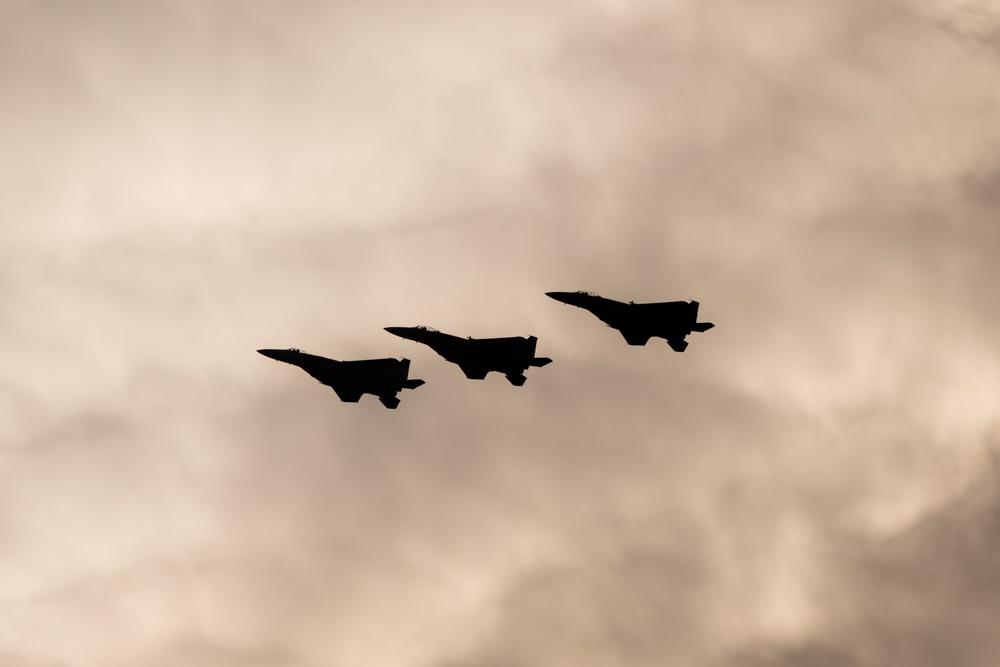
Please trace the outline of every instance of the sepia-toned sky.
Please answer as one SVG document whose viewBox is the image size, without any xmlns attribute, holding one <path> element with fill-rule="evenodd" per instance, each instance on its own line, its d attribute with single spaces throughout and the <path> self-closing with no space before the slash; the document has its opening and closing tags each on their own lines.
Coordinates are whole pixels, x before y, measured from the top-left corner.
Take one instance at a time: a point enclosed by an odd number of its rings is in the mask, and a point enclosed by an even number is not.
<svg viewBox="0 0 1000 667">
<path fill-rule="evenodd" d="M 15 667 L 982 667 L 1000 663 L 1000 8 L 997 0 L 152 0 L 0 0 L 0 665 Z M 543 292 L 580 290 L 635 301 L 697 299 L 714 328 L 677 355 L 659 339 L 635 348 L 587 313 L 549 300 Z M 381 327 L 423 324 L 466 336 L 538 335 L 538 354 L 555 359 L 518 389 L 496 374 L 474 383 L 427 348 L 386 334 Z M 341 359 L 406 356 L 423 385 L 388 412 L 371 395 L 350 406 L 297 369 L 258 356 L 258 347 L 294 347 Z"/>
</svg>

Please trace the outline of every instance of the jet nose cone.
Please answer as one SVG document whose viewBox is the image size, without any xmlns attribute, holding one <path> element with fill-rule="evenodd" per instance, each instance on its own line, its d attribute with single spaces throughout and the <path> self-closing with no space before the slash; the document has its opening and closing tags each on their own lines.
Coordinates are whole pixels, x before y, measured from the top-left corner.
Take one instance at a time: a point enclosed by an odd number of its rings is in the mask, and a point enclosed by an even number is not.
<svg viewBox="0 0 1000 667">
<path fill-rule="evenodd" d="M 257 352 L 269 358 L 287 363 L 290 363 L 292 358 L 297 354 L 297 351 L 286 349 L 259 349 Z"/>
<path fill-rule="evenodd" d="M 546 292 L 546 296 L 566 304 L 578 306 L 587 301 L 589 295 L 581 292 L 557 292 Z"/>
<path fill-rule="evenodd" d="M 386 327 L 383 329 L 392 334 L 407 339 L 417 341 L 419 342 L 422 338 L 426 338 L 426 334 L 428 330 L 420 327 Z"/>
<path fill-rule="evenodd" d="M 394 335 L 404 337 L 410 332 L 411 327 L 385 327 L 384 330 Z"/>
</svg>

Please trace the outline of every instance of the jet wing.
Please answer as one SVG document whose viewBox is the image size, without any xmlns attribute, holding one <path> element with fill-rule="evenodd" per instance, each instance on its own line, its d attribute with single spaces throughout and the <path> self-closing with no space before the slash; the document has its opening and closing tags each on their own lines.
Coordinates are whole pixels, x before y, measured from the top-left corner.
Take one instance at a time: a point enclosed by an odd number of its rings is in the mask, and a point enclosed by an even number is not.
<svg viewBox="0 0 1000 667">
<path fill-rule="evenodd" d="M 476 379 L 480 380 L 484 379 L 489 371 L 481 367 L 467 364 L 458 364 L 468 379 Z"/>
<path fill-rule="evenodd" d="M 383 359 L 371 359 L 348 361 L 341 362 L 343 368 L 353 373 L 364 373 L 370 375 L 381 375 L 385 376 L 398 371 L 403 365 L 399 360 L 392 358 L 387 358 Z M 407 369 L 409 364 L 408 359 L 404 365 Z"/>
<path fill-rule="evenodd" d="M 342 402 L 358 403 L 362 395 L 362 392 L 352 388 L 340 386 L 331 386 Z"/>
<path fill-rule="evenodd" d="M 642 346 L 646 345 L 651 335 L 633 330 L 623 329 L 620 332 L 628 343 L 629 345 Z"/>
</svg>

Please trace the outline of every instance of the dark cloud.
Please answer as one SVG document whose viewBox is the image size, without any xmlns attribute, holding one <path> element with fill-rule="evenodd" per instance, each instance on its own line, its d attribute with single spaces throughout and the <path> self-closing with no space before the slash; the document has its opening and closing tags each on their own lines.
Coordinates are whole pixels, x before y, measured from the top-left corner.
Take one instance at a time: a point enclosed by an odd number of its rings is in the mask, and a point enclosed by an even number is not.
<svg viewBox="0 0 1000 667">
<path fill-rule="evenodd" d="M 704 588 L 707 583 L 703 563 L 690 562 L 691 552 L 686 548 L 687 554 L 672 557 L 662 552 L 621 554 L 609 561 L 597 560 L 551 572 L 540 572 L 519 582 L 502 601 L 503 619 L 496 638 L 487 644 L 487 654 L 449 664 L 476 665 L 609 664 L 652 664 L 669 655 L 674 660 L 691 660 L 712 637 L 706 635 Z M 678 531 L 671 536 L 675 539 L 691 537 Z"/>
<path fill-rule="evenodd" d="M 769 648 L 757 649 L 746 654 L 733 657 L 721 662 L 728 667 L 856 667 L 860 664 L 848 653 L 821 645 L 807 644 L 800 646 L 781 648 Z"/>
<path fill-rule="evenodd" d="M 968 489 L 903 532 L 887 540 L 863 545 L 847 558 L 843 572 L 831 580 L 843 592 L 834 616 L 844 641 L 864 652 L 871 664 L 884 664 L 890 660 L 902 660 L 913 665 L 933 665 L 945 660 L 962 665 L 982 664 L 995 658 L 1000 648 L 992 628 L 997 612 L 997 594 L 1000 578 L 995 548 L 1000 537 L 997 521 L 1000 511 L 995 463 L 987 467 Z"/>
<path fill-rule="evenodd" d="M 1000 534 L 997 529 L 998 499 L 995 464 L 988 465 L 966 489 L 907 528 L 889 537 L 831 541 L 822 586 L 816 593 L 823 600 L 824 622 L 810 640 L 759 646 L 732 654 L 718 664 L 743 666 L 799 664 L 814 665 L 880 665 L 901 662 L 916 665 L 934 665 L 946 661 L 962 665 L 988 664 L 1000 649 L 992 629 L 996 611 L 998 572 L 995 544 Z"/>
</svg>

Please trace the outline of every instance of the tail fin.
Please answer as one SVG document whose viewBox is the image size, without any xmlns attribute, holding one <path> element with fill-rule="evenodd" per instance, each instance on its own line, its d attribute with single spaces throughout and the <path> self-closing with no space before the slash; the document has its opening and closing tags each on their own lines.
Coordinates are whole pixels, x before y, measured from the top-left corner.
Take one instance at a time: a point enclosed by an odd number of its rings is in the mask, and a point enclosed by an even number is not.
<svg viewBox="0 0 1000 667">
<path fill-rule="evenodd" d="M 716 326 L 710 322 L 697 322 L 699 306 L 700 305 L 698 301 L 692 300 L 689 304 L 691 312 L 691 331 L 699 332 L 703 332 Z"/>
<path fill-rule="evenodd" d="M 528 363 L 530 367 L 541 367 L 551 363 L 552 359 L 545 357 L 534 357 L 534 355 L 538 339 L 534 336 L 529 336 L 527 339 L 527 344 L 530 351 L 530 356 L 533 357 Z"/>
<path fill-rule="evenodd" d="M 383 377 L 388 380 L 395 381 L 405 381 L 409 373 L 410 361 L 409 359 L 404 358 L 397 360 L 386 360 L 389 361 L 396 361 L 396 363 L 390 365 Z"/>
</svg>

